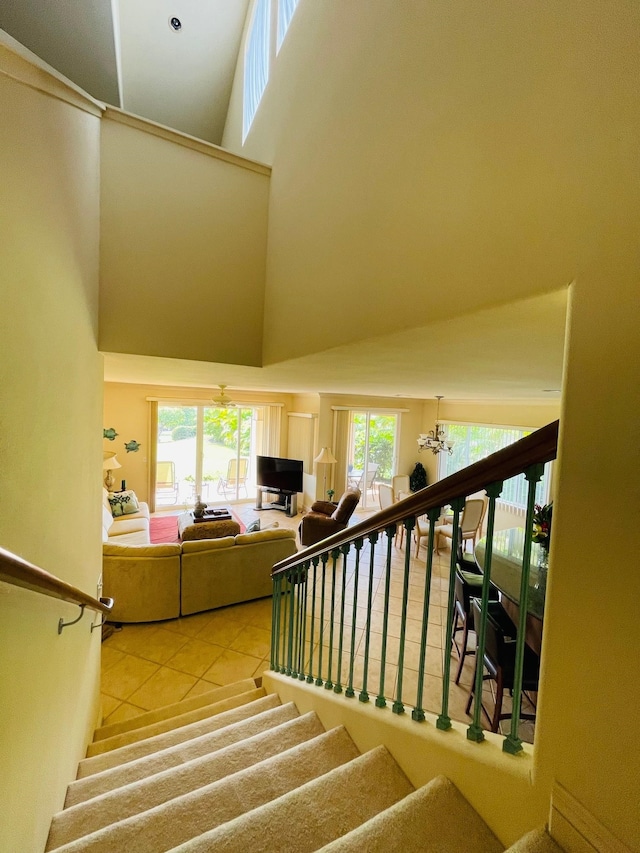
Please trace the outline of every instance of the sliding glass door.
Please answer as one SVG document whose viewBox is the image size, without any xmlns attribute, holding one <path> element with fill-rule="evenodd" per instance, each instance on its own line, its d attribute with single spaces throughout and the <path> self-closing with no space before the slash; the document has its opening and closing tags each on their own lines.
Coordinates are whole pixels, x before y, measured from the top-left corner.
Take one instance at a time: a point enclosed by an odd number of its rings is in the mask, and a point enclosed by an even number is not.
<svg viewBox="0 0 640 853">
<path fill-rule="evenodd" d="M 156 505 L 158 509 L 171 506 L 179 507 L 192 506 L 199 494 L 206 503 L 237 501 L 255 495 L 255 456 L 257 452 L 255 424 L 258 420 L 260 409 L 251 407 L 223 407 L 198 405 L 175 406 L 158 403 L 157 463 L 156 476 Z"/>
<path fill-rule="evenodd" d="M 397 424 L 399 417 L 395 414 L 382 414 L 373 412 L 351 411 L 347 474 L 347 485 L 359 488 L 362 494 L 361 503 L 362 508 L 378 508 L 377 484 L 381 482 L 390 483 L 395 468 Z"/>
</svg>

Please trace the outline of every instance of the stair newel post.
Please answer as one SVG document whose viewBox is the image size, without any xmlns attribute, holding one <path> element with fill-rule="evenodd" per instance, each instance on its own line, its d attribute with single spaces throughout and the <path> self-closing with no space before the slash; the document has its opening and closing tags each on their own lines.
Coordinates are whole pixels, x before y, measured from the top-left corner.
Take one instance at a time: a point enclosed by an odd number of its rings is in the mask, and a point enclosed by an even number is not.
<svg viewBox="0 0 640 853">
<path fill-rule="evenodd" d="M 325 617 L 325 605 L 326 583 L 326 569 L 329 553 L 324 551 L 320 557 L 322 564 L 321 600 L 319 626 L 319 652 L 318 675 L 315 682 L 316 686 L 322 686 L 323 682 L 323 673 L 322 671 L 323 657 L 324 627 Z"/>
<path fill-rule="evenodd" d="M 280 626 L 281 585 L 281 575 L 277 575 L 273 580 L 272 615 L 271 648 L 271 669 L 275 671 L 279 670 L 279 648 Z"/>
<path fill-rule="evenodd" d="M 467 739 L 477 742 L 484 740 L 484 735 L 481 725 L 483 676 L 487 618 L 491 573 L 491 569 L 495 520 L 496 502 L 503 489 L 503 482 L 499 481 L 489 485 L 486 489 L 486 493 L 489 499 L 486 536 L 486 544 L 481 595 L 481 616 L 480 625 L 475 625 L 476 637 L 476 659 L 475 674 L 473 723 L 467 728 Z"/>
<path fill-rule="evenodd" d="M 339 547 L 343 555 L 342 568 L 341 599 L 340 610 L 340 621 L 338 645 L 338 655 L 337 676 L 336 683 L 333 689 L 335 693 L 341 693 L 343 689 L 341 681 L 344 631 L 345 604 L 347 565 L 347 558 L 351 544 L 347 543 Z"/>
<path fill-rule="evenodd" d="M 301 618 L 302 626 L 300 646 L 300 656 L 298 668 L 298 679 L 304 682 L 305 678 L 304 670 L 305 662 L 306 636 L 307 616 L 307 595 L 308 573 L 310 564 L 308 561 L 304 563 L 303 568 L 301 599 L 302 604 L 301 611 Z"/>
<path fill-rule="evenodd" d="M 362 688 L 359 697 L 359 701 L 365 703 L 369 701 L 369 694 L 367 690 L 368 682 L 368 674 L 370 643 L 370 635 L 372 604 L 373 586 L 375 555 L 375 545 L 378 541 L 379 535 L 377 531 L 369 534 L 368 538 L 370 545 L 370 560 L 367 599 L 367 606 L 365 634 L 364 668 L 363 675 Z"/>
<path fill-rule="evenodd" d="M 435 507 L 427 511 L 427 515 L 429 522 L 429 528 L 427 546 L 427 556 L 421 633 L 420 656 L 416 697 L 416 705 L 412 712 L 412 719 L 420 722 L 425 720 L 425 712 L 423 706 L 424 676 L 426 657 L 428 622 L 428 616 L 430 603 L 435 537 L 435 524 L 441 512 L 441 507 Z"/>
<path fill-rule="evenodd" d="M 289 593 L 289 614 L 287 652 L 287 660 L 286 675 L 292 675 L 293 669 L 293 651 L 294 629 L 294 620 L 295 612 L 294 602 L 295 586 L 294 582 L 295 568 L 288 573 Z"/>
<path fill-rule="evenodd" d="M 313 568 L 312 591 L 312 603 L 309 648 L 310 646 L 309 661 L 309 671 L 306 679 L 307 683 L 313 683 L 314 680 L 313 673 L 314 642 L 315 628 L 316 594 L 317 570 L 319 562 L 318 556 L 312 558 L 311 564 Z"/>
<path fill-rule="evenodd" d="M 325 689 L 333 689 L 334 685 L 332 681 L 333 647 L 335 628 L 335 600 L 336 588 L 337 562 L 340 555 L 340 549 L 336 548 L 331 552 L 332 564 L 331 587 L 330 621 L 329 628 L 328 668 L 328 677 L 324 685 Z"/>
<path fill-rule="evenodd" d="M 358 595 L 360 560 L 360 556 L 364 541 L 361 537 L 354 541 L 355 555 L 354 584 L 354 590 L 352 610 L 352 619 L 350 645 L 349 664 L 348 683 L 345 692 L 346 697 L 351 698 L 355 696 L 353 685 L 356 627 Z M 344 587 L 343 589 L 343 602 L 344 600 Z"/>
<path fill-rule="evenodd" d="M 375 701 L 376 707 L 386 707 L 385 688 L 386 652 L 389 614 L 390 583 L 391 577 L 391 562 L 393 539 L 397 526 L 393 524 L 384 529 L 387 535 L 387 549 L 385 573 L 385 587 L 381 651 L 379 691 Z"/>
<path fill-rule="evenodd" d="M 404 713 L 405 709 L 402 700 L 404 657 L 409 588 L 409 582 L 411 559 L 411 550 L 408 546 L 405 550 L 405 562 L 403 578 L 403 587 L 401 617 L 400 636 L 398 656 L 398 663 L 396 697 L 392 707 L 393 713 L 400 714 Z M 409 542 L 412 531 L 415 525 L 415 519 L 408 519 L 405 524 L 407 535 L 407 542 Z M 389 533 L 389 544 L 391 545 L 391 536 Z"/>
<path fill-rule="evenodd" d="M 455 578 L 457 554 L 456 544 L 458 540 L 460 521 L 460 515 L 465 505 L 465 496 L 452 500 L 450 504 L 454 512 L 452 536 L 451 559 L 450 564 L 447 615 L 447 621 L 445 641 L 442 698 L 442 710 L 436 722 L 436 728 L 443 730 L 451 729 L 451 722 L 448 712 L 452 644 L 452 634 L 454 615 Z"/>
<path fill-rule="evenodd" d="M 522 750 L 522 741 L 518 735 L 520 717 L 527 615 L 532 537 L 536 487 L 544 472 L 544 464 L 536 463 L 525 470 L 524 474 L 528 484 L 528 493 L 523 550 L 522 567 L 519 603 L 519 617 L 516 646 L 511 723 L 510 732 L 503 742 L 503 751 L 512 754 L 516 754 Z"/>
</svg>

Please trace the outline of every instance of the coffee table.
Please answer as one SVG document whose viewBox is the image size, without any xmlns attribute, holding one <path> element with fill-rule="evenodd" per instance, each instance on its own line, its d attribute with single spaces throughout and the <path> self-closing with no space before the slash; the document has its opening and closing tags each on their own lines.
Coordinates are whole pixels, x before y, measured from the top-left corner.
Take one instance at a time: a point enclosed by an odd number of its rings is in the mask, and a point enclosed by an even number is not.
<svg viewBox="0 0 640 853">
<path fill-rule="evenodd" d="M 192 510 L 185 512 L 178 516 L 178 533 L 181 541 L 188 541 L 217 538 L 240 534 L 240 525 L 235 521 L 227 508 L 220 508 L 207 512 L 203 518 L 195 518 Z"/>
</svg>

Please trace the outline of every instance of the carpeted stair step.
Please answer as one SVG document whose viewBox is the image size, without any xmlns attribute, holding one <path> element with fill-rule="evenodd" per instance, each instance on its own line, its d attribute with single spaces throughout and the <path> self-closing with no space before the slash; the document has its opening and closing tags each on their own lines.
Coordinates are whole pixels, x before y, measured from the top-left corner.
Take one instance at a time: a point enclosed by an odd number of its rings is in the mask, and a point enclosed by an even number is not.
<svg viewBox="0 0 640 853">
<path fill-rule="evenodd" d="M 280 850 L 290 853 L 310 853 L 351 830 L 411 792 L 414 788 L 385 747 L 380 746 L 276 799 L 173 848 L 171 853 L 235 853 L 239 851 Z"/>
<path fill-rule="evenodd" d="M 113 823 L 98 831 L 82 836 L 75 841 L 56 848 L 56 853 L 110 853 L 122 850 L 128 853 L 162 853 L 209 830 L 280 796 L 356 757 L 359 752 L 344 729 L 340 727 L 328 733 L 322 732 L 314 738 L 233 774 L 129 818 Z M 300 719 L 315 719 L 316 728 L 323 729 L 313 712 Z"/>
<path fill-rule="evenodd" d="M 563 853 L 563 849 L 557 844 L 544 828 L 541 828 L 528 833 L 507 849 L 504 853 Z"/>
<path fill-rule="evenodd" d="M 360 853 L 365 850 L 369 853 L 387 853 L 391 850 L 400 850 L 404 853 L 502 853 L 504 847 L 487 825 L 450 780 L 440 775 L 423 787 L 368 820 L 352 831 L 321 848 L 322 853 Z"/>
<path fill-rule="evenodd" d="M 77 777 L 81 778 L 130 761 L 177 743 L 183 742 L 225 725 L 224 714 L 237 709 L 247 708 L 257 699 L 266 698 L 266 693 L 262 687 L 222 701 L 214 706 L 214 712 L 205 718 L 169 731 L 149 736 L 126 745 L 87 757 L 79 762 Z"/>
<path fill-rule="evenodd" d="M 257 688 L 254 683 L 252 688 L 246 691 L 225 697 L 211 704 L 190 711 L 178 716 L 153 722 L 146 726 L 96 741 L 90 744 L 87 749 L 87 758 L 103 754 L 126 746 L 191 724 L 239 706 L 266 694 L 263 688 Z"/>
<path fill-rule="evenodd" d="M 164 720 L 173 719 L 239 694 L 248 692 L 258 686 L 254 679 L 250 678 L 224 686 L 215 688 L 206 692 L 157 709 L 142 713 L 132 718 L 123 721 L 102 726 L 95 730 L 93 740 L 96 741 L 111 738 Z"/>
<path fill-rule="evenodd" d="M 168 746 L 161 750 L 132 761 L 74 781 L 68 786 L 65 804 L 67 808 L 121 786 L 144 779 L 153 774 L 158 773 L 239 741 L 298 716 L 297 708 L 292 702 L 282 706 L 277 695 L 269 695 L 250 704 L 213 718 L 219 725 L 214 730 L 189 740 Z"/>
</svg>

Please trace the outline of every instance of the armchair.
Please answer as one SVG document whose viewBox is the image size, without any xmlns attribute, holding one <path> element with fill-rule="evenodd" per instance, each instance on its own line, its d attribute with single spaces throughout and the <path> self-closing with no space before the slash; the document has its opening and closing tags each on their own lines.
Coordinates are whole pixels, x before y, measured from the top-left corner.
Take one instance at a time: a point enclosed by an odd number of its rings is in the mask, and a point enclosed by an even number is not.
<svg viewBox="0 0 640 853">
<path fill-rule="evenodd" d="M 360 500 L 361 494 L 359 489 L 350 488 L 345 491 L 337 505 L 326 501 L 317 501 L 312 504 L 311 509 L 303 518 L 299 526 L 300 543 L 304 546 L 309 546 L 347 527 L 348 523 Z"/>
</svg>

